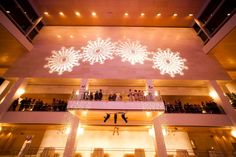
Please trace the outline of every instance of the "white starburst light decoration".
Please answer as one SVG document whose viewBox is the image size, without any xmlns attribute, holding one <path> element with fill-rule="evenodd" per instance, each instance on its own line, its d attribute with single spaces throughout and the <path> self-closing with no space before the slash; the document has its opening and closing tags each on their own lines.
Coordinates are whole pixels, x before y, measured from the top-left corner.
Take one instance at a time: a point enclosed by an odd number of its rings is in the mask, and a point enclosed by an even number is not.
<svg viewBox="0 0 236 157">
<path fill-rule="evenodd" d="M 154 53 L 153 60 L 154 65 L 153 66 L 154 69 L 159 69 L 161 74 L 164 75 L 164 74 L 168 74 L 172 77 L 175 77 L 176 74 L 184 75 L 183 71 L 184 69 L 188 69 L 188 67 L 184 64 L 186 61 L 186 59 L 180 57 L 178 52 L 176 53 L 173 52 L 169 49 L 164 50 L 158 49 L 158 52 Z"/>
<path fill-rule="evenodd" d="M 129 39 L 128 41 L 124 42 L 120 42 L 117 47 L 116 51 L 118 55 L 122 58 L 122 62 L 128 61 L 129 62 L 133 65 L 137 63 L 143 64 L 145 60 L 146 60 L 148 56 L 148 52 L 147 51 L 146 46 L 141 45 L 138 41 L 131 42 Z"/>
<path fill-rule="evenodd" d="M 113 55 L 115 51 L 115 43 L 112 43 L 109 38 L 105 40 L 103 40 L 100 38 L 96 39 L 98 40 L 92 41 L 88 41 L 88 43 L 86 47 L 82 47 L 83 51 L 82 56 L 83 54 L 83 61 L 88 61 L 92 66 L 94 63 L 98 63 L 103 64 L 105 60 L 109 59 L 113 59 Z"/>
<path fill-rule="evenodd" d="M 81 58 L 80 53 L 79 55 L 80 50 L 74 50 L 74 47 L 67 48 L 63 47 L 61 49 L 57 51 L 55 50 L 52 51 L 52 55 L 48 58 L 45 59 L 49 62 L 43 67 L 48 68 L 49 68 L 49 73 L 58 72 L 59 75 L 64 74 L 62 73 L 66 71 L 71 72 L 73 67 L 75 66 L 79 66 L 79 59 Z"/>
</svg>

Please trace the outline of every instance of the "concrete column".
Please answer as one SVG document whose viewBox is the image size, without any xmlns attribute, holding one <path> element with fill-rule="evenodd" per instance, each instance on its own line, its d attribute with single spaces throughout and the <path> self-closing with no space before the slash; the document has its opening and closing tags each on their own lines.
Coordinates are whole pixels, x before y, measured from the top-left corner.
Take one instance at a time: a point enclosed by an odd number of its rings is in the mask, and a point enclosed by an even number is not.
<svg viewBox="0 0 236 157">
<path fill-rule="evenodd" d="M 155 134 L 155 146 L 157 157 L 167 157 L 167 152 L 164 140 L 164 137 L 162 131 L 160 120 L 158 117 L 156 117 L 153 122 Z"/>
<path fill-rule="evenodd" d="M 24 89 L 27 83 L 25 78 L 19 78 L 13 85 L 10 90 L 9 92 L 6 96 L 6 97 L 2 99 L 2 101 L 0 105 L 0 119 L 2 118 L 5 113 L 6 111 L 7 113 L 7 111 L 14 100 L 20 97 L 20 96 L 17 92 L 18 89 L 20 88 Z"/>
<path fill-rule="evenodd" d="M 217 101 L 215 102 L 222 106 L 225 112 L 229 118 L 232 122 L 235 127 L 236 123 L 236 113 L 234 109 L 230 103 L 228 98 L 224 94 L 221 88 L 218 83 L 214 80 L 210 80 L 209 83 L 210 81 L 210 91 L 215 91 L 217 93 L 217 97 L 213 100 Z"/>
<path fill-rule="evenodd" d="M 77 131 L 79 124 L 79 119 L 77 117 L 73 117 L 71 121 L 70 127 L 71 129 L 69 136 L 68 134 L 66 145 L 64 151 L 63 157 L 73 157 L 76 147 L 76 143 Z"/>
</svg>

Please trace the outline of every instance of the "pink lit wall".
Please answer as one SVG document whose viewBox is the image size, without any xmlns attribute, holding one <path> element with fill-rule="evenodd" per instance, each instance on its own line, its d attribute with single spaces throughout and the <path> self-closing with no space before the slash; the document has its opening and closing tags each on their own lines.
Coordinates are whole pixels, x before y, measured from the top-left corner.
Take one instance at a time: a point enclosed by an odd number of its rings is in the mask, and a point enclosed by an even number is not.
<svg viewBox="0 0 236 157">
<path fill-rule="evenodd" d="M 48 26 L 43 28 L 43 29 L 34 41 L 34 47 L 31 52 L 27 54 L 16 62 L 6 74 L 6 76 L 11 77 L 54 77 L 77 78 L 106 78 L 129 79 L 135 79 L 139 78 L 148 79 L 173 79 L 168 75 L 161 75 L 159 71 L 152 68 L 153 63 L 150 61 L 145 61 L 143 65 L 140 64 L 132 65 L 128 62 L 121 62 L 121 58 L 117 56 L 112 60 L 105 61 L 105 64 L 101 64 L 95 63 L 92 67 L 88 62 L 84 62 L 78 67 L 74 67 L 73 72 L 66 72 L 62 75 L 58 77 L 57 73 L 49 74 L 47 69 L 43 66 L 48 62 L 44 59 L 50 56 L 52 50 L 58 50 L 63 46 L 67 47 L 74 46 L 76 50 L 87 45 L 87 40 L 96 40 L 98 36 L 104 39 L 109 38 L 113 41 L 121 41 L 128 39 L 134 41 L 138 40 L 142 45 L 146 45 L 148 50 L 154 52 L 159 48 L 163 49 L 170 48 L 173 52 L 179 51 L 181 56 L 187 60 L 186 64 L 189 68 L 188 70 L 184 70 L 184 76 L 176 75 L 175 79 L 197 79 L 195 80 L 203 79 L 208 80 L 225 79 L 229 79 L 228 76 L 213 56 L 207 55 L 202 50 L 203 46 L 200 39 L 199 39 L 194 31 L 190 28 L 165 28 L 143 27 L 75 27 L 53 26 Z M 57 34 L 62 37 L 58 39 Z"/>
</svg>

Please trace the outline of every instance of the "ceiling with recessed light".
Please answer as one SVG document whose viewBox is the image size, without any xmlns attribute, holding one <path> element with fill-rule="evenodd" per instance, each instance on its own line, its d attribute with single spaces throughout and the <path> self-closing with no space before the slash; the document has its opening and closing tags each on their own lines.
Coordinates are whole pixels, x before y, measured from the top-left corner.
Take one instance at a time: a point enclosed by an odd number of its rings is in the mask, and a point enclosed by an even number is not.
<svg viewBox="0 0 236 157">
<path fill-rule="evenodd" d="M 62 25 L 105 26 L 160 26 L 183 27 L 191 27 L 193 22 L 193 18 L 199 14 L 207 1 L 203 0 L 191 1 L 193 0 L 134 0 L 130 1 L 124 0 L 101 0 L 97 1 L 91 0 L 59 0 L 61 1 L 53 0 L 30 0 L 31 4 L 35 7 L 40 15 L 44 17 L 45 25 Z"/>
</svg>

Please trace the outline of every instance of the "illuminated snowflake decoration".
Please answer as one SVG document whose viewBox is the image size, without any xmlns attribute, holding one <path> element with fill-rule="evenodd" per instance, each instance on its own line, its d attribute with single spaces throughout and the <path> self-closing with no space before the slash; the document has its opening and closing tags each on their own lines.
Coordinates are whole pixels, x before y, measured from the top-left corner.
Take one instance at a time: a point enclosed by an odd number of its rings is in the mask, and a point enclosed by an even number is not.
<svg viewBox="0 0 236 157">
<path fill-rule="evenodd" d="M 105 40 L 103 40 L 100 38 L 96 39 L 98 40 L 92 41 L 88 41 L 88 43 L 86 47 L 82 47 L 83 51 L 82 55 L 83 57 L 83 61 L 88 61 L 92 66 L 94 63 L 98 63 L 103 64 L 105 60 L 109 59 L 113 59 L 113 55 L 115 50 L 115 43 L 112 43 L 109 38 Z"/>
<path fill-rule="evenodd" d="M 175 77 L 175 74 L 178 74 L 183 75 L 183 72 L 181 72 L 185 69 L 188 69 L 188 67 L 183 64 L 186 62 L 186 59 L 180 57 L 178 52 L 176 53 L 174 53 L 169 49 L 164 50 L 158 49 L 158 52 L 155 53 L 153 57 L 153 61 L 154 65 L 153 68 L 155 69 L 159 69 L 161 74 L 164 75 L 164 74 L 168 74 L 172 77 Z"/>
<path fill-rule="evenodd" d="M 120 42 L 120 43 L 117 47 L 116 51 L 118 55 L 122 58 L 122 62 L 128 61 L 129 62 L 133 65 L 137 63 L 143 64 L 145 60 L 146 60 L 148 56 L 148 52 L 147 51 L 146 46 L 142 46 L 138 41 L 132 42 L 129 40 L 125 42 Z"/>
<path fill-rule="evenodd" d="M 52 52 L 52 56 L 51 56 L 48 58 L 45 59 L 49 62 L 43 67 L 48 68 L 49 68 L 49 73 L 58 72 L 59 75 L 64 74 L 62 73 L 66 71 L 71 72 L 73 67 L 75 66 L 79 66 L 80 65 L 79 62 L 78 62 L 81 57 L 79 54 L 80 50 L 74 50 L 74 47 L 67 48 L 63 47 L 61 49 L 57 51 L 53 50 Z"/>
</svg>

